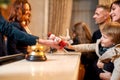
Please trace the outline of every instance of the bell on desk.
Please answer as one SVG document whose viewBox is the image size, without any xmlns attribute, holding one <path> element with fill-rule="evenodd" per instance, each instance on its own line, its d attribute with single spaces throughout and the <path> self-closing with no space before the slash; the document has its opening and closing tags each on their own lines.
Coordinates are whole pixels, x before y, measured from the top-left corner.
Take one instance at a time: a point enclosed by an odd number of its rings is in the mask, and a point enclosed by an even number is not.
<svg viewBox="0 0 120 80">
<path fill-rule="evenodd" d="M 27 52 L 30 52 L 26 55 L 26 59 L 30 61 L 46 61 L 47 59 L 45 55 L 45 47 L 43 45 L 36 43 L 36 45 L 32 46 L 29 47 L 29 51 Z"/>
</svg>

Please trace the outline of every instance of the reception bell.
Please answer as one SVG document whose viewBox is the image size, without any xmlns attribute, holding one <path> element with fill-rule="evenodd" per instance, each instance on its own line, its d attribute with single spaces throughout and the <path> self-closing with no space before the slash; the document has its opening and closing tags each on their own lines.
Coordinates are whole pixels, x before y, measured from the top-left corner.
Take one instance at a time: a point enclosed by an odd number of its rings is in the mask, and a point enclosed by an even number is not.
<svg viewBox="0 0 120 80">
<path fill-rule="evenodd" d="M 47 59 L 46 55 L 45 54 L 45 46 L 42 45 L 38 43 L 35 44 L 37 45 L 31 46 L 29 48 L 28 53 L 25 58 L 30 61 L 46 61 Z"/>
</svg>

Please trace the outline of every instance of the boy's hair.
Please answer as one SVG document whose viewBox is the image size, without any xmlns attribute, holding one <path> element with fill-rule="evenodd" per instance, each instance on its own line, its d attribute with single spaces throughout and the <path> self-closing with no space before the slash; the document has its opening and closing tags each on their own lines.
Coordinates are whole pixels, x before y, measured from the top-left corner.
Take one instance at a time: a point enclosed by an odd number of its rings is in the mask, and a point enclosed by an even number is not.
<svg viewBox="0 0 120 80">
<path fill-rule="evenodd" d="M 103 25 L 103 29 L 100 31 L 108 36 L 112 37 L 112 41 L 116 44 L 119 44 L 120 42 L 120 24 L 117 22 L 108 22 L 110 23 L 105 23 L 107 24 Z"/>
</svg>

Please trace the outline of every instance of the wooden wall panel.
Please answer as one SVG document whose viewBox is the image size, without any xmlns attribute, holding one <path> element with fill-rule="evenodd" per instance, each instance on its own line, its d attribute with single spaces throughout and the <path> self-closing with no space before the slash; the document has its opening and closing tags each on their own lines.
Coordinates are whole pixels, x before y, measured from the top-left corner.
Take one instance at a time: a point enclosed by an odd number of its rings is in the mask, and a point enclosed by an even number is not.
<svg viewBox="0 0 120 80">
<path fill-rule="evenodd" d="M 114 1 L 116 0 L 99 0 L 99 4 L 105 4 L 109 5 Z"/>
</svg>

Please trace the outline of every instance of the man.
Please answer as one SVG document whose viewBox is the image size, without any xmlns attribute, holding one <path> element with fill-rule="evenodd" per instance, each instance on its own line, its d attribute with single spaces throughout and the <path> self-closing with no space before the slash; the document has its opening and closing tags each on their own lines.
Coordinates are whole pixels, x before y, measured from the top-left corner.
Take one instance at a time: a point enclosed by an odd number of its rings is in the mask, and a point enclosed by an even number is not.
<svg viewBox="0 0 120 80">
<path fill-rule="evenodd" d="M 96 8 L 95 13 L 93 17 L 95 19 L 95 23 L 99 26 L 99 29 L 94 32 L 92 37 L 92 41 L 95 43 L 97 40 L 98 39 L 102 38 L 101 37 L 101 32 L 100 31 L 103 27 L 103 25 L 111 21 L 110 14 L 109 16 L 110 11 L 110 7 L 107 5 L 98 5 Z M 93 66 L 92 64 L 93 68 L 94 69 L 90 69 L 92 70 L 94 75 L 92 76 L 96 76 L 92 79 L 95 80 L 102 80 L 100 78 L 100 74 L 104 73 L 105 72 L 101 69 L 100 69 L 96 66 L 98 59 L 98 58 L 95 54 L 94 58 L 95 56 L 97 57 L 93 59 Z M 105 64 L 104 67 L 106 68 L 110 68 L 107 70 L 112 72 L 114 65 L 113 67 L 113 63 L 108 63 L 110 64 Z"/>
<path fill-rule="evenodd" d="M 94 32 L 92 37 L 92 41 L 94 44 L 97 40 L 98 39 L 102 38 L 101 37 L 101 33 L 100 30 L 102 29 L 102 25 L 104 25 L 106 23 L 111 21 L 109 13 L 110 11 L 110 9 L 108 5 L 99 5 L 96 7 L 95 14 L 94 13 L 93 17 L 95 20 L 95 25 L 96 23 L 99 27 L 99 29 Z M 96 65 L 98 58 L 96 54 L 97 53 L 93 53 L 90 58 L 89 61 L 89 62 L 86 68 L 86 72 L 85 75 L 84 80 L 100 80 L 99 75 L 102 71 L 103 70 L 99 70 Z"/>
<path fill-rule="evenodd" d="M 93 33 L 92 39 L 94 43 L 95 42 L 96 42 L 97 39 L 100 39 L 101 36 L 100 29 L 102 29 L 102 25 L 104 25 L 106 23 L 111 21 L 109 13 L 110 11 L 110 9 L 108 5 L 98 5 L 95 11 L 95 13 L 93 17 L 95 19 L 95 23 L 99 26 L 99 29 Z"/>
</svg>

